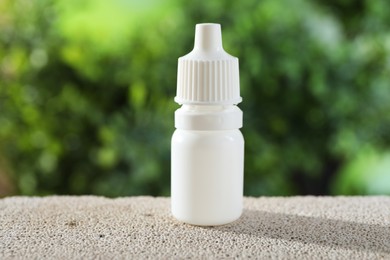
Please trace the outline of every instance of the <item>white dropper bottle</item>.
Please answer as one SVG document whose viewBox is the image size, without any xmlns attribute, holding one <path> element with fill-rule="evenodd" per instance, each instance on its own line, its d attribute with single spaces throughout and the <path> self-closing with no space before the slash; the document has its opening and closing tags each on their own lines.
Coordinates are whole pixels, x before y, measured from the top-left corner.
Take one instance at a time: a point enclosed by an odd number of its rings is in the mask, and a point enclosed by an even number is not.
<svg viewBox="0 0 390 260">
<path fill-rule="evenodd" d="M 194 49 L 188 54 L 179 58 L 176 102 L 182 105 L 175 113 L 175 131 L 172 138 L 171 155 L 171 208 L 173 216 L 180 221 L 195 225 L 220 225 L 229 223 L 239 218 L 242 212 L 243 187 L 244 139 L 239 129 L 242 125 L 242 112 L 236 105 L 242 100 L 240 94 L 238 59 L 225 52 L 222 46 L 221 28 L 219 24 L 207 24 L 196 24 Z"/>
</svg>

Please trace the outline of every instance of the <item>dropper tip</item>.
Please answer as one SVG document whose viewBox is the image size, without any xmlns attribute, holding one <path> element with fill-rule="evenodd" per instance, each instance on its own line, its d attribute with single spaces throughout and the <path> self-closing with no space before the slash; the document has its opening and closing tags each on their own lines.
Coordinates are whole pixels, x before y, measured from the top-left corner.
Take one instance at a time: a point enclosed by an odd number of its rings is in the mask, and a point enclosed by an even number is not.
<svg viewBox="0 0 390 260">
<path fill-rule="evenodd" d="M 201 24 L 197 24 L 196 27 L 195 38 L 194 49 L 197 49 L 205 51 L 216 51 L 223 50 L 222 41 L 221 26 L 220 24 L 212 23 L 203 23 Z"/>
</svg>

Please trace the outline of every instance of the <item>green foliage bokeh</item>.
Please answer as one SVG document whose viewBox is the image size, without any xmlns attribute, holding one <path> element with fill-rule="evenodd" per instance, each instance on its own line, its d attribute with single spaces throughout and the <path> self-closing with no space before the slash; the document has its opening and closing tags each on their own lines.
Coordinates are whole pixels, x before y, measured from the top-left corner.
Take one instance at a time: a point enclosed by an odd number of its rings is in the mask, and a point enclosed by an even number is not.
<svg viewBox="0 0 390 260">
<path fill-rule="evenodd" d="M 248 0 L 238 1 L 191 1 L 171 0 L 167 1 L 43 0 L 38 1 L 6 0 L 0 3 L 0 174 L 7 175 L 16 194 L 97 194 L 109 196 L 119 196 L 143 194 L 158 195 L 169 195 L 170 175 L 170 138 L 174 130 L 173 113 L 179 106 L 172 101 L 175 95 L 177 58 L 189 52 L 192 48 L 195 24 L 203 22 L 222 23 L 225 50 L 240 59 L 241 94 L 243 98 L 244 124 L 243 132 L 246 142 L 245 165 L 245 195 L 339 194 L 356 194 L 356 188 L 341 188 L 353 168 L 345 166 L 356 158 L 362 159 L 361 151 L 374 150 L 384 154 L 390 147 L 390 89 L 389 84 L 390 58 L 390 2 L 385 0 L 369 1 Z M 368 190 L 358 189 L 358 193 L 364 193 Z"/>
</svg>

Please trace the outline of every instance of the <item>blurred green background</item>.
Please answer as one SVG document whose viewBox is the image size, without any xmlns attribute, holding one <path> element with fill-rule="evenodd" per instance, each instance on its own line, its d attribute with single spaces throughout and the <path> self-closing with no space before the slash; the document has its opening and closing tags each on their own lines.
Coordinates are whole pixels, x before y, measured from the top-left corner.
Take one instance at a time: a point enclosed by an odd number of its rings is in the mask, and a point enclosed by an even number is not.
<svg viewBox="0 0 390 260">
<path fill-rule="evenodd" d="M 177 58 L 192 50 L 195 24 L 203 22 L 222 23 L 225 50 L 240 58 L 241 94 L 243 98 L 240 108 L 244 111 L 245 163 L 245 195 L 346 194 L 390 194 L 390 0 L 354 0 L 263 0 L 219 1 L 149 0 L 0 0 L 0 195 L 93 194 L 111 196 L 148 195 L 170 195 L 170 139 L 174 130 L 173 113 L 179 107 L 175 102 Z"/>
</svg>

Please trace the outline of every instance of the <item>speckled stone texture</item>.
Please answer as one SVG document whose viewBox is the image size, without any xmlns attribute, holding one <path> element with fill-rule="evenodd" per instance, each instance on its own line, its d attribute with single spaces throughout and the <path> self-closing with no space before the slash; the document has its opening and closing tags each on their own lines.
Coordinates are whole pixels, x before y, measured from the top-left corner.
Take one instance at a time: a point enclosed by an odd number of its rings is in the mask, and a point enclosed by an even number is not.
<svg viewBox="0 0 390 260">
<path fill-rule="evenodd" d="M 201 259 L 250 259 L 390 259 L 390 197 L 276 197 L 244 198 L 245 208 L 242 217 L 237 221 L 228 225 L 215 227 L 197 227 L 177 222 L 170 214 L 170 198 L 135 197 L 111 199 L 91 196 L 75 197 L 59 196 L 41 198 L 33 197 L 11 197 L 0 200 L 0 259 L 7 259 L 180 259 L 184 258 Z"/>
</svg>

